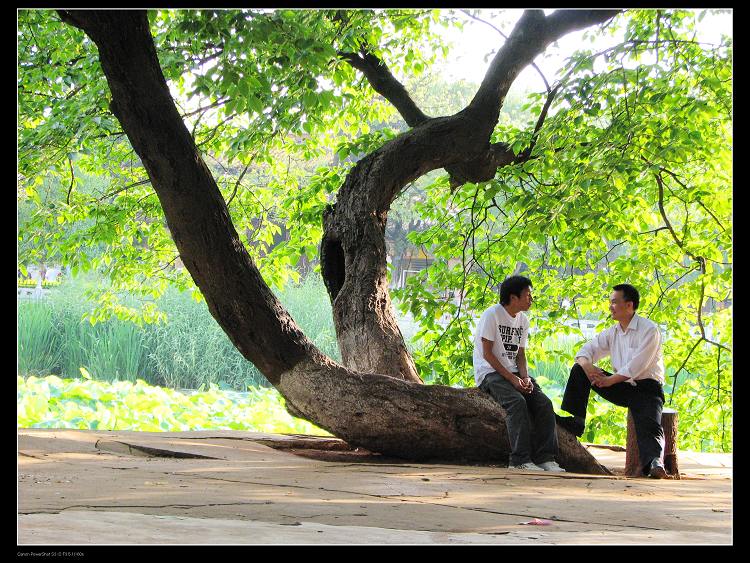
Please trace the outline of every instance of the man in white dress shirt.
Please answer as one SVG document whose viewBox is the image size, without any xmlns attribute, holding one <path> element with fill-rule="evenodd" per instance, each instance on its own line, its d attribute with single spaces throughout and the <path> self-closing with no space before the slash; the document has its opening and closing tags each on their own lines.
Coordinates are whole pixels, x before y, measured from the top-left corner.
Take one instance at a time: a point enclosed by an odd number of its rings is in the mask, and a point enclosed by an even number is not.
<svg viewBox="0 0 750 563">
<path fill-rule="evenodd" d="M 661 423 L 662 409 L 665 400 L 662 387 L 664 383 L 664 367 L 661 346 L 661 336 L 658 325 L 636 313 L 640 299 L 638 291 L 631 284 L 621 284 L 613 287 L 610 299 L 610 313 L 617 324 L 599 334 L 581 348 L 577 355 L 566 386 L 561 408 L 575 416 L 557 419 L 559 424 L 578 436 L 583 435 L 587 405 L 591 389 L 609 401 L 619 406 L 630 408 L 633 416 L 643 474 L 653 478 L 665 478 L 667 474 L 661 461 L 664 435 Z M 606 356 L 610 356 L 614 374 L 610 374 L 594 364 Z"/>
</svg>

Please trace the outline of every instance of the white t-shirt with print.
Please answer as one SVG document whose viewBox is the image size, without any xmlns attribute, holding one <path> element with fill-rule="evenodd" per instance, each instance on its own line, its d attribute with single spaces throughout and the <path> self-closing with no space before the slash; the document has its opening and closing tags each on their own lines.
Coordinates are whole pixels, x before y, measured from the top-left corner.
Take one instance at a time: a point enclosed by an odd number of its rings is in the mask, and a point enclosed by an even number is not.
<svg viewBox="0 0 750 563">
<path fill-rule="evenodd" d="M 480 318 L 474 336 L 473 364 L 475 381 L 477 386 L 481 384 L 485 376 L 495 370 L 484 358 L 483 353 L 482 338 L 493 341 L 492 351 L 495 356 L 505 368 L 514 373 L 518 372 L 516 360 L 519 348 L 526 348 L 528 339 L 529 327 L 529 321 L 523 312 L 518 312 L 515 317 L 511 316 L 501 304 L 496 304 L 485 311 Z"/>
</svg>

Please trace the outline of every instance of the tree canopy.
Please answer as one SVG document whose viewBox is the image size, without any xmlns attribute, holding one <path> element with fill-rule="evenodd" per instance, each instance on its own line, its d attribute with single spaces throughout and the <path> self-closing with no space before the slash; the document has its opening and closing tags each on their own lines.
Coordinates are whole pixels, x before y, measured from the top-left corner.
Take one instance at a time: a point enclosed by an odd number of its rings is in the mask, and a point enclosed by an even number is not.
<svg viewBox="0 0 750 563">
<path fill-rule="evenodd" d="M 161 68 L 181 117 L 214 178 L 247 253 L 272 288 L 296 278 L 299 260 L 337 255 L 336 241 L 347 229 L 339 216 L 346 200 L 366 200 L 355 185 L 363 167 L 396 146 L 406 147 L 417 131 L 433 128 L 436 147 L 443 129 L 486 104 L 476 124 L 451 136 L 477 145 L 455 162 L 440 156 L 404 174 L 386 203 L 373 203 L 385 226 L 388 209 L 417 180 L 424 195 L 414 209 L 426 227 L 409 234 L 409 241 L 439 258 L 396 293 L 400 306 L 418 318 L 425 347 L 414 363 L 416 376 L 442 384 L 471 384 L 471 320 L 497 298 L 491 289 L 514 271 L 527 271 L 535 284 L 535 326 L 540 335 L 581 332 L 563 322 L 600 314 L 608 289 L 624 280 L 642 289 L 641 312 L 663 326 L 670 339 L 664 356 L 675 377 L 666 395 L 685 408 L 680 416 L 728 428 L 725 414 L 731 407 L 731 208 L 732 41 L 724 36 L 717 45 L 702 43 L 695 34 L 703 13 L 689 10 L 629 10 L 588 21 L 590 38 L 608 34 L 618 40 L 602 51 L 581 48 L 549 82 L 547 92 L 532 93 L 512 120 L 497 118 L 517 72 L 500 49 L 469 103 L 444 115 L 427 115 L 427 105 L 417 98 L 417 81 L 447 49 L 438 33 L 440 26 L 459 25 L 466 19 L 447 10 L 207 10 L 149 11 L 148 21 Z M 153 321 L 158 315 L 148 302 L 169 284 L 196 289 L 188 270 L 174 267 L 179 254 L 164 218 L 163 201 L 110 104 L 112 98 L 94 41 L 51 11 L 20 10 L 18 31 L 19 205 L 31 217 L 20 222 L 21 264 L 29 264 L 53 253 L 75 269 L 101 268 L 114 282 L 97 296 L 102 318 L 110 312 Z M 569 12 L 543 19 L 529 11 L 526 23 L 543 48 L 571 25 Z M 507 52 L 524 53 L 517 65 L 530 65 L 538 51 L 527 51 L 536 38 L 497 37 Z M 116 297 L 124 289 L 144 295 L 142 311 L 125 308 Z M 340 341 L 354 309 L 342 308 L 336 320 Z M 333 301 L 337 298 L 336 268 L 323 266 Z M 102 178 L 93 190 L 79 190 L 82 175 Z M 357 254 L 344 248 L 348 276 Z M 456 291 L 458 302 L 439 299 L 446 289 Z M 686 371 L 703 376 L 677 386 Z M 284 229 L 289 236 L 279 243 L 274 237 Z M 437 319 L 451 317 L 447 327 Z"/>
<path fill-rule="evenodd" d="M 331 12 L 287 10 L 203 11 L 181 10 L 149 12 L 161 65 L 183 116 L 218 180 L 239 230 L 250 229 L 257 244 L 249 248 L 272 285 L 280 286 L 295 275 L 294 266 L 301 255 L 314 257 L 322 232 L 319 216 L 330 195 L 337 189 L 348 166 L 328 167 L 331 152 L 339 149 L 344 158 L 353 151 L 366 151 L 380 143 L 388 132 L 370 133 L 370 124 L 389 119 L 396 111 L 382 99 L 376 101 L 353 67 L 336 57 L 337 51 L 357 51 L 362 44 L 386 58 L 395 70 L 419 74 L 428 66 L 427 52 L 443 52 L 433 29 L 438 11 L 393 10 L 385 11 L 358 10 Z M 108 108 L 109 93 L 94 44 L 79 31 L 61 22 L 55 11 L 21 10 L 19 14 L 19 198 L 38 204 L 34 220 L 20 225 L 23 240 L 46 233 L 45 245 L 56 247 L 73 270 L 103 267 L 112 275 L 116 288 L 138 291 L 145 276 L 149 277 L 148 291 L 161 291 L 168 282 L 187 288 L 193 281 L 177 269 L 163 268 L 176 258 L 174 246 L 164 228 L 163 216 L 146 174 L 120 126 Z M 81 173 L 107 178 L 106 187 L 93 195 L 77 192 Z M 66 189 L 65 197 L 41 207 L 42 187 L 55 180 Z M 301 223 L 306 227 L 291 230 L 293 239 L 269 252 L 272 238 L 281 226 Z M 124 236 L 148 240 L 149 251 L 134 257 L 122 243 Z M 96 260 L 85 249 L 99 243 L 108 249 Z M 70 237 L 70 224 L 88 225 L 77 237 Z M 117 304 L 117 294 L 110 291 L 102 303 Z M 22 263 L 33 260 L 33 254 L 23 254 Z M 102 307 L 102 314 L 113 313 L 113 307 Z M 303 171 L 298 162 L 314 163 Z"/>
</svg>

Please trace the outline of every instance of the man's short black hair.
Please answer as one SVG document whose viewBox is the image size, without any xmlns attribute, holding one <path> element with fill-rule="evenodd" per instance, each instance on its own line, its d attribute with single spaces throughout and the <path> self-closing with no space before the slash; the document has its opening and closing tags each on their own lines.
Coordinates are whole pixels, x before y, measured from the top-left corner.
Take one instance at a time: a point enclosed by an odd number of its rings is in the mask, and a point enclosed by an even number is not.
<svg viewBox="0 0 750 563">
<path fill-rule="evenodd" d="M 633 303 L 633 308 L 634 312 L 638 308 L 640 299 L 639 293 L 635 287 L 629 284 L 621 284 L 613 286 L 613 290 L 622 292 L 624 300 L 627 302 L 629 301 Z"/>
<path fill-rule="evenodd" d="M 526 277 L 518 275 L 507 277 L 502 283 L 500 289 L 500 302 L 502 305 L 506 305 L 510 303 L 511 294 L 520 298 L 523 291 L 528 287 L 532 287 L 532 283 L 530 279 Z"/>
</svg>

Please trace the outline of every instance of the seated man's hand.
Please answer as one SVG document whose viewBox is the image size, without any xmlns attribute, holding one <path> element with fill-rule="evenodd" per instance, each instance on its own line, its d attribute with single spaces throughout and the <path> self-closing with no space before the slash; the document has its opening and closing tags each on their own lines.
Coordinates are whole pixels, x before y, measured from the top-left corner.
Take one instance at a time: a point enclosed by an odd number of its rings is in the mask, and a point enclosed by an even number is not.
<svg viewBox="0 0 750 563">
<path fill-rule="evenodd" d="M 591 384 L 599 388 L 605 388 L 610 386 L 616 383 L 615 378 L 610 376 L 603 375 L 601 376 L 597 376 L 594 381 L 593 380 Z"/>
<path fill-rule="evenodd" d="M 533 385 L 530 378 L 523 378 L 517 377 L 511 382 L 516 390 L 523 394 L 529 394 L 533 389 Z"/>
<path fill-rule="evenodd" d="M 605 372 L 600 368 L 592 364 L 589 368 L 584 370 L 590 382 L 593 384 L 595 383 L 595 380 L 600 378 L 605 377 Z"/>
</svg>

